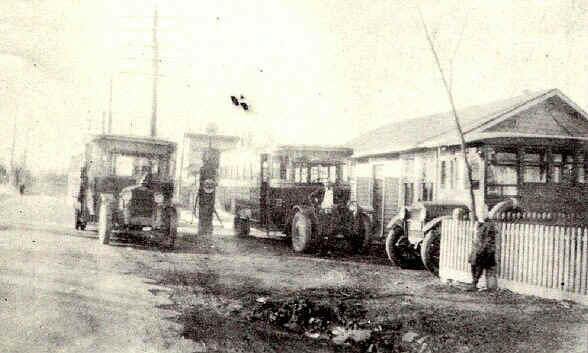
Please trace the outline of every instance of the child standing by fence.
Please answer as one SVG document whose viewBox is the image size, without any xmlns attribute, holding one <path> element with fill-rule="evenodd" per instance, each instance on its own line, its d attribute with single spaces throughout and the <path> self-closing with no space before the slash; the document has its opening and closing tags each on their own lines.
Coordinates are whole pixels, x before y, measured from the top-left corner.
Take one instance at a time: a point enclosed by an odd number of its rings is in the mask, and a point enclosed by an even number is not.
<svg viewBox="0 0 588 353">
<path fill-rule="evenodd" d="M 478 281 L 485 270 L 487 290 L 495 290 L 497 285 L 496 272 L 496 261 L 495 257 L 496 249 L 496 239 L 498 232 L 496 225 L 488 218 L 488 208 L 484 206 L 480 213 L 479 220 L 477 224 L 473 240 L 472 249 L 468 261 L 471 265 L 472 280 L 471 291 L 477 290 Z"/>
</svg>

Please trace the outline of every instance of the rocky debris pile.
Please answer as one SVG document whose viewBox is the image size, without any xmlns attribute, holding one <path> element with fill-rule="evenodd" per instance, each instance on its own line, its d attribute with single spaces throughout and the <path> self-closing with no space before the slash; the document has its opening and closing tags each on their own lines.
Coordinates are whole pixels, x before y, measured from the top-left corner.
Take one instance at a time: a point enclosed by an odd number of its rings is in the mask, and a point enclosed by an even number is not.
<svg viewBox="0 0 588 353">
<path fill-rule="evenodd" d="M 257 299 L 253 309 L 248 317 L 250 321 L 259 321 L 270 324 L 278 329 L 284 329 L 293 333 L 303 335 L 312 339 L 324 340 L 337 347 L 336 351 L 369 352 L 400 352 L 429 353 L 437 351 L 435 341 L 429 336 L 423 336 L 406 328 L 401 317 L 393 321 L 381 322 L 373 322 L 366 318 L 367 311 L 359 301 L 335 299 L 321 299 L 315 300 L 304 297 L 298 297 L 273 300 L 265 296 Z"/>
<path fill-rule="evenodd" d="M 365 326 L 370 322 L 363 320 L 367 312 L 360 303 L 352 303 L 340 302 L 336 304 L 321 303 L 305 298 L 298 298 L 287 300 L 279 300 L 275 301 L 264 298 L 259 298 L 253 312 L 250 317 L 253 320 L 261 320 L 272 324 L 278 327 L 283 327 L 291 331 L 310 334 L 323 333 L 335 326 L 340 326 L 353 329 L 358 329 Z"/>
</svg>

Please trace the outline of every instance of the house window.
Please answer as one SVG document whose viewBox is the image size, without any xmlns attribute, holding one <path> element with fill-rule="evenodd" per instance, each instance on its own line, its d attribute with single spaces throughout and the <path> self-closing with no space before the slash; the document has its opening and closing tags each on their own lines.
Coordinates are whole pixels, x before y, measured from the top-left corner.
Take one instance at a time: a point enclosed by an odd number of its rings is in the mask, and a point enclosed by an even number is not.
<svg viewBox="0 0 588 353">
<path fill-rule="evenodd" d="M 453 159 L 451 160 L 450 161 L 450 181 L 449 179 L 450 185 L 450 189 L 454 189 L 455 187 L 457 176 L 456 177 L 457 172 L 456 161 L 457 160 Z"/>
<path fill-rule="evenodd" d="M 574 171 L 575 159 L 573 153 L 569 151 L 554 151 L 552 154 L 552 160 L 551 181 L 554 183 L 559 183 L 572 184 L 574 180 Z"/>
<path fill-rule="evenodd" d="M 440 170 L 440 184 L 442 189 L 445 189 L 447 184 L 447 162 L 445 161 L 441 161 Z"/>
<path fill-rule="evenodd" d="M 432 182 L 424 182 L 422 183 L 421 184 L 421 189 L 420 193 L 421 197 L 421 201 L 432 201 L 433 199 L 433 191 L 434 187 Z"/>
<path fill-rule="evenodd" d="M 431 158 L 424 158 L 422 165 L 422 179 L 420 184 L 419 197 L 420 201 L 433 201 L 433 195 L 435 172 L 434 163 Z"/>
<path fill-rule="evenodd" d="M 471 170 L 471 174 L 472 190 L 478 190 L 480 186 L 481 172 L 480 164 L 481 166 L 481 161 L 477 153 L 477 149 L 471 147 L 468 151 L 468 160 Z M 464 180 L 466 187 L 469 187 L 470 182 L 469 178 L 466 173 Z M 466 172 L 467 174 L 467 169 Z"/>
<path fill-rule="evenodd" d="M 487 190 L 488 196 L 518 196 L 518 159 L 516 150 L 508 148 L 497 148 L 496 150 L 490 149 L 489 152 L 489 164 L 487 172 Z"/>
<path fill-rule="evenodd" d="M 579 155 L 577 159 L 577 172 L 578 170 L 577 177 L 577 182 L 580 183 L 586 183 L 586 177 L 588 169 L 588 157 L 587 159 L 585 155 Z"/>
<path fill-rule="evenodd" d="M 523 183 L 546 183 L 547 179 L 547 161 L 546 154 L 545 150 L 526 150 L 523 156 Z"/>
</svg>

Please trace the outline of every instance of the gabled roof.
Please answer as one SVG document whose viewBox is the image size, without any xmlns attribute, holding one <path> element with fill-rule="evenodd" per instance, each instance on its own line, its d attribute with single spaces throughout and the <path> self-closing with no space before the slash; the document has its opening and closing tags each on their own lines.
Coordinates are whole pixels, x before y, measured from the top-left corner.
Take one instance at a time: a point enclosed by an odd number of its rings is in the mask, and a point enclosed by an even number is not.
<svg viewBox="0 0 588 353">
<path fill-rule="evenodd" d="M 347 143 L 346 146 L 354 149 L 353 158 L 390 154 L 413 149 L 459 144 L 459 137 L 456 130 L 453 113 L 447 112 L 414 119 L 410 119 L 392 123 L 366 133 Z M 491 127 L 554 96 L 558 96 L 588 121 L 588 115 L 584 111 L 557 89 L 551 89 L 527 94 L 508 99 L 467 107 L 457 111 L 467 142 L 483 139 L 485 135 L 482 131 Z M 497 133 L 492 133 L 495 138 Z M 509 133 L 504 133 L 505 137 Z"/>
</svg>

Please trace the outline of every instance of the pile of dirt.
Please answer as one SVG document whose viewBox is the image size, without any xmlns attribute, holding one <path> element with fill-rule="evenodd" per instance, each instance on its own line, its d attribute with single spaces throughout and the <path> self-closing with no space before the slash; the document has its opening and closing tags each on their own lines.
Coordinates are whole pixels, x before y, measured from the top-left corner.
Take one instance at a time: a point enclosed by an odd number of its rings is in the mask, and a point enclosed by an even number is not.
<svg viewBox="0 0 588 353">
<path fill-rule="evenodd" d="M 259 297 L 249 316 L 249 321 L 267 323 L 278 329 L 286 330 L 293 333 L 303 335 L 312 339 L 327 340 L 332 344 L 348 350 L 360 352 L 401 352 L 402 326 L 400 321 L 395 322 L 375 323 L 366 318 L 367 311 L 359 300 L 345 300 L 329 298 L 315 299 L 299 296 L 286 299 L 272 299 L 264 297 Z"/>
</svg>

